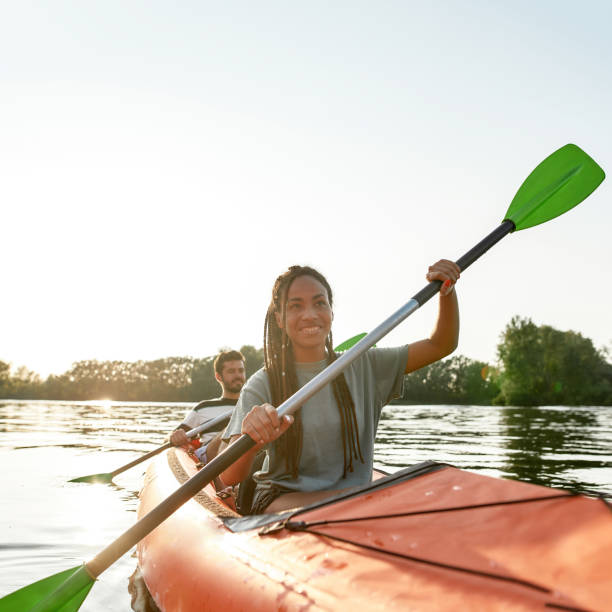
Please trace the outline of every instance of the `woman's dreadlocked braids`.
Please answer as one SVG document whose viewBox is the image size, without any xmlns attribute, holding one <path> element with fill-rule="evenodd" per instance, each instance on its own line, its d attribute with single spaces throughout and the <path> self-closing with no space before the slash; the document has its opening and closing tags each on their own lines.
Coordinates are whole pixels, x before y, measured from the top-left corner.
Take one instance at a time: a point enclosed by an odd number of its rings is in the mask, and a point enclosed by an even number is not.
<svg viewBox="0 0 612 612">
<path fill-rule="evenodd" d="M 296 278 L 307 275 L 312 277 L 322 284 L 327 292 L 330 306 L 334 306 L 331 287 L 323 275 L 313 268 L 306 266 L 292 266 L 277 278 L 273 288 L 272 299 L 267 312 L 264 329 L 264 362 L 270 385 L 273 405 L 277 407 L 298 390 L 298 384 L 292 347 L 286 332 L 286 300 L 289 287 Z M 341 372 L 332 383 L 333 392 L 341 419 L 344 466 L 343 477 L 349 471 L 353 471 L 353 457 L 363 462 L 359 441 L 359 434 L 354 402 L 344 376 Z M 303 433 L 301 417 L 301 408 L 294 415 L 294 423 L 281 437 L 276 440 L 277 450 L 285 459 L 287 471 L 296 479 L 301 454 Z M 329 364 L 337 358 L 333 348 L 331 331 L 326 340 L 326 347 Z M 279 313 L 280 317 L 283 322 L 283 329 L 279 328 L 275 313 Z"/>
</svg>

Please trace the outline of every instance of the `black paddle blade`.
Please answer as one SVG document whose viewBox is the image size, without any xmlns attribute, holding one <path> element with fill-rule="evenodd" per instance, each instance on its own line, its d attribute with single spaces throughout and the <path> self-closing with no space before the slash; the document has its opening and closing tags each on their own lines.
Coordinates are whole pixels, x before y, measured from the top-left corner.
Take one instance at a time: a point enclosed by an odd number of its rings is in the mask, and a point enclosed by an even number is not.
<svg viewBox="0 0 612 612">
<path fill-rule="evenodd" d="M 566 212 L 581 202 L 593 192 L 605 178 L 605 172 L 593 159 L 575 144 L 567 144 L 550 155 L 535 168 L 519 188 L 504 218 L 513 222 L 516 230 L 522 230 L 548 221 Z"/>
</svg>

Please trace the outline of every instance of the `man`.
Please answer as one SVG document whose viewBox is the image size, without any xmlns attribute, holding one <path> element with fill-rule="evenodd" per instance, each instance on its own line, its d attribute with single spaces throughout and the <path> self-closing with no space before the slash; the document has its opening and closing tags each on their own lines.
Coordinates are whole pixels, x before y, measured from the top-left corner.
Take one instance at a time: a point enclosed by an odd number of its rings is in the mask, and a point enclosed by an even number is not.
<svg viewBox="0 0 612 612">
<path fill-rule="evenodd" d="M 215 358 L 214 365 L 215 378 L 222 388 L 221 398 L 202 401 L 186 414 L 182 423 L 170 436 L 170 443 L 176 446 L 186 445 L 193 441 L 186 436 L 186 432 L 227 412 L 235 406 L 246 379 L 245 358 L 238 350 L 223 351 Z M 200 439 L 201 446 L 196 450 L 196 455 L 203 464 L 217 455 L 221 437 L 216 434 L 224 430 L 224 426 L 219 425 L 217 430 L 203 434 Z"/>
</svg>

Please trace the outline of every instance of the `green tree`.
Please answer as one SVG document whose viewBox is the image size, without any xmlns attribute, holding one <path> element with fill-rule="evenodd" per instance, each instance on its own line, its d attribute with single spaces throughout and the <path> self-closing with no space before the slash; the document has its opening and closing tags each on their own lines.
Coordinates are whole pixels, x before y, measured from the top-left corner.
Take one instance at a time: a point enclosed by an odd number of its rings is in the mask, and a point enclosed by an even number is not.
<svg viewBox="0 0 612 612">
<path fill-rule="evenodd" d="M 485 362 L 470 359 L 460 355 L 450 358 L 449 365 L 452 381 L 451 389 L 454 396 L 459 399 L 455 403 L 475 405 L 490 405 L 492 401 L 499 393 L 499 388 L 495 382 L 492 370 Z"/>
<path fill-rule="evenodd" d="M 41 380 L 38 374 L 22 366 L 17 368 L 13 373 L 11 370 L 10 364 L 0 361 L 0 397 L 13 398 L 37 398 L 41 384 Z"/>
<path fill-rule="evenodd" d="M 0 398 L 6 397 L 10 397 L 10 364 L 1 360 L 0 361 Z"/>
<path fill-rule="evenodd" d="M 13 379 L 7 374 L 7 383 L 3 385 L 2 372 L 9 372 L 9 368 L 0 369 L 0 389 L 8 389 L 6 396 L 53 399 L 79 400 L 110 399 L 128 401 L 177 401 L 194 402 L 219 396 L 221 389 L 214 376 L 214 356 L 201 358 L 183 357 L 171 357 L 148 361 L 138 361 L 134 362 L 86 360 L 75 362 L 69 370 L 60 376 L 50 375 L 44 383 L 33 374 L 24 369 L 18 370 L 19 377 Z M 247 376 L 263 366 L 263 350 L 245 344 L 241 349 L 246 361 Z"/>
<path fill-rule="evenodd" d="M 414 404 L 443 404 L 448 403 L 450 395 L 451 379 L 450 371 L 446 362 L 439 361 L 413 372 L 404 377 L 404 386 L 402 398 L 402 402 Z"/>
<path fill-rule="evenodd" d="M 263 348 L 257 349 L 250 345 L 243 345 L 240 349 L 240 351 L 245 358 L 246 376 L 249 377 L 256 371 L 263 367 L 264 361 Z"/>
<path fill-rule="evenodd" d="M 525 406 L 548 405 L 612 405 L 612 365 L 606 361 L 604 352 L 596 350 L 591 340 L 574 331 L 563 332 L 546 325 L 536 326 L 530 319 L 515 316 L 506 327 L 497 350 L 501 368 L 498 378 L 500 393 L 495 402 L 500 404 Z"/>
<path fill-rule="evenodd" d="M 192 369 L 192 382 L 190 392 L 190 401 L 197 401 L 218 396 L 220 393 L 220 388 L 214 377 L 214 356 L 195 360 Z"/>
<path fill-rule="evenodd" d="M 436 362 L 409 374 L 404 377 L 404 392 L 402 398 L 402 403 L 423 404 L 468 404 L 489 405 L 494 397 L 499 393 L 499 389 L 493 380 L 486 363 L 479 361 L 472 360 L 464 356 L 458 355 L 445 360 Z"/>
</svg>

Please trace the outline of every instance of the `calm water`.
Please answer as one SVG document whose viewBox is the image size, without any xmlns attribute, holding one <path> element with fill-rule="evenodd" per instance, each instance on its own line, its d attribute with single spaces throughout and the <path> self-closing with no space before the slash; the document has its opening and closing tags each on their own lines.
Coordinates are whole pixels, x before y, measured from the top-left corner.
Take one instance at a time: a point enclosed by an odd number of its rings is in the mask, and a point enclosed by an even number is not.
<svg viewBox="0 0 612 612">
<path fill-rule="evenodd" d="M 0 451 L 2 495 L 0 522 L 0 596 L 48 575 L 87 561 L 134 523 L 138 492 L 146 464 L 142 464 L 118 476 L 112 486 L 68 483 L 69 478 L 113 470 L 163 443 L 164 434 L 176 426 L 189 404 L 84 402 L 28 402 L 0 401 Z M 387 406 L 377 439 L 376 464 L 390 471 L 430 458 L 484 474 L 588 491 L 612 492 L 612 408 L 573 408 L 551 407 L 533 409 L 451 406 Z M 130 552 L 103 573 L 80 609 L 86 611 L 131 611 L 127 588 L 128 578 L 136 566 Z"/>
</svg>

